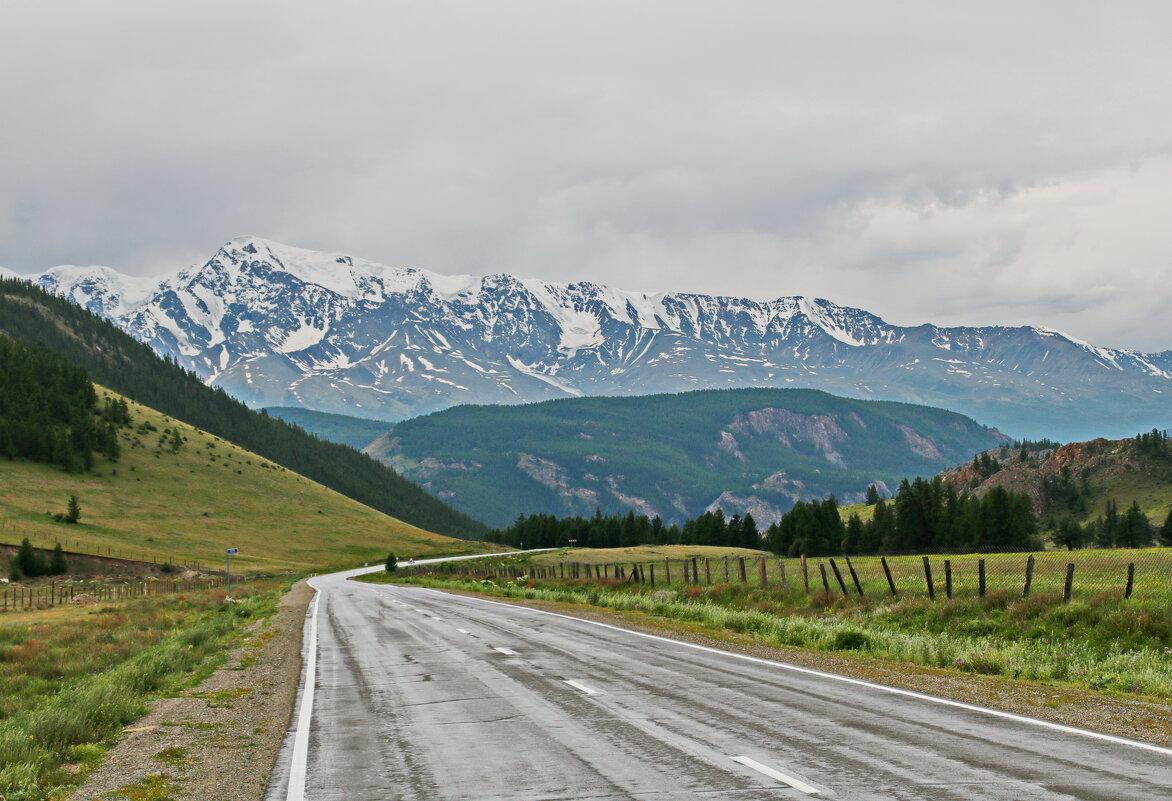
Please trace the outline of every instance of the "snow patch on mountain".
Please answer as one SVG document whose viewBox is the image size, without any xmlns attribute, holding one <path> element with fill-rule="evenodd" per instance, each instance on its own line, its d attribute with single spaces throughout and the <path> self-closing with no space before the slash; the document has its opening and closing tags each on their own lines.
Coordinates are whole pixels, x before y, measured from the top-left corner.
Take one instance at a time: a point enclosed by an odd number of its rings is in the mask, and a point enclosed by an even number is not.
<svg viewBox="0 0 1172 801">
<path fill-rule="evenodd" d="M 503 274 L 446 276 L 415 268 L 393 268 L 343 254 L 320 253 L 253 237 L 230 240 L 209 259 L 160 280 L 127 277 L 107 267 L 59 267 L 28 278 L 108 318 L 144 342 L 253 405 L 299 404 L 324 411 L 347 412 L 357 407 L 395 420 L 463 403 L 515 403 L 578 395 L 652 394 L 714 387 L 805 386 L 848 395 L 939 405 L 962 411 L 1021 435 L 1051 432 L 1054 420 L 1137 420 L 1145 431 L 1152 416 L 1164 427 L 1172 413 L 1172 351 L 1154 354 L 1096 347 L 1048 328 L 893 326 L 868 312 L 821 299 L 787 296 L 767 300 L 687 293 L 639 293 L 587 282 L 561 284 Z M 1104 393 L 1118 395 L 1117 405 L 1103 400 Z"/>
</svg>

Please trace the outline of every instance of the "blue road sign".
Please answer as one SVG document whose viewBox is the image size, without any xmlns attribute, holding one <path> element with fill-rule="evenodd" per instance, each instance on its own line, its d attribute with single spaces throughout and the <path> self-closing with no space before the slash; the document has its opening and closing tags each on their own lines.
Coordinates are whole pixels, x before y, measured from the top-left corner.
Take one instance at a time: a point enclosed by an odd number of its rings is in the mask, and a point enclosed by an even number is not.
<svg viewBox="0 0 1172 801">
<path fill-rule="evenodd" d="M 231 555 L 238 554 L 238 548 L 228 548 L 230 549 L 226 549 L 226 554 Z"/>
</svg>

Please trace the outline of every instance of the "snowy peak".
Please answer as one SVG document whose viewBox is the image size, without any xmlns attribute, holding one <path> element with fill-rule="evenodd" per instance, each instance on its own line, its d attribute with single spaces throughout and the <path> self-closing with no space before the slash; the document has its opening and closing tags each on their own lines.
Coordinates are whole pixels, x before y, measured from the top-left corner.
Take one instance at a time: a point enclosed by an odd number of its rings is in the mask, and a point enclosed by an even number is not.
<svg viewBox="0 0 1172 801">
<path fill-rule="evenodd" d="M 161 280 L 133 279 L 103 267 L 59 267 L 32 279 L 109 318 L 136 337 L 254 406 L 293 406 L 395 420 L 465 403 L 515 403 L 578 395 L 636 395 L 738 387 L 810 387 L 846 396 L 915 402 L 958 410 L 1018 436 L 1078 438 L 1167 427 L 1172 414 L 1172 352 L 1148 354 L 1096 347 L 1042 327 L 894 327 L 873 314 L 822 299 L 786 295 L 768 300 L 681 292 L 635 293 L 591 282 L 554 283 L 506 274 L 447 276 L 411 267 L 394 268 L 345 254 L 315 252 L 252 236 L 229 240 L 206 260 Z M 1119 430 L 1102 430 L 1106 419 Z"/>
<path fill-rule="evenodd" d="M 65 265 L 52 268 L 37 276 L 27 276 L 47 291 L 67 297 L 96 314 L 112 318 L 120 317 L 145 300 L 156 287 L 156 279 L 127 276 L 107 266 L 84 266 Z"/>
</svg>

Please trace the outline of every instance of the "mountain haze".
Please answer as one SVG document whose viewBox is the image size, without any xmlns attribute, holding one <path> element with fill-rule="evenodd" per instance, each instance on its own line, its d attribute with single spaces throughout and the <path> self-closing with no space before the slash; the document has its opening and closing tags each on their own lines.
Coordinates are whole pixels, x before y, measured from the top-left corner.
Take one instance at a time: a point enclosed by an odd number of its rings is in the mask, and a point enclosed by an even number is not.
<svg viewBox="0 0 1172 801">
<path fill-rule="evenodd" d="M 227 243 L 207 261 L 155 282 L 123 276 L 108 268 L 61 267 L 28 278 L 113 321 L 136 338 L 252 406 L 290 406 L 395 421 L 465 403 L 504 404 L 593 395 L 635 395 L 735 387 L 810 387 L 850 397 L 905 401 L 954 409 L 1019 436 L 1073 439 L 1165 427 L 1172 416 L 1172 351 L 1150 354 L 1096 347 L 1041 327 L 897 327 L 868 312 L 820 299 L 787 296 L 766 300 L 684 293 L 635 293 L 587 282 L 556 284 L 506 275 L 446 276 L 414 268 L 393 268 L 345 255 L 318 253 L 247 236 Z"/>
</svg>

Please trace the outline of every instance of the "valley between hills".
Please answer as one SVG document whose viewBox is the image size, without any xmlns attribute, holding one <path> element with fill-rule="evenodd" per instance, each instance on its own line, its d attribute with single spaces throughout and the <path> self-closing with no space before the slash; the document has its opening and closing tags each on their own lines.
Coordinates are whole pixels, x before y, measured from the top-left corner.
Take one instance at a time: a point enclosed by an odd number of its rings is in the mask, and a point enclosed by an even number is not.
<svg viewBox="0 0 1172 801">
<path fill-rule="evenodd" d="M 0 281 L 0 332 L 12 362 L 4 374 L 0 424 L 0 537 L 10 548 L 0 638 L 11 670 L 0 669 L 0 792 L 11 798 L 107 797 L 206 798 L 217 780 L 210 765 L 229 770 L 240 798 L 261 797 L 295 696 L 307 575 L 360 566 L 504 550 L 483 538 L 515 545 L 518 517 L 550 522 L 551 546 L 563 546 L 557 526 L 625 526 L 654 518 L 692 540 L 665 547 L 706 565 L 705 586 L 667 585 L 656 596 L 614 575 L 601 582 L 552 580 L 548 561 L 506 556 L 508 583 L 387 570 L 384 581 L 484 593 L 857 676 L 1157 743 L 1172 743 L 1166 594 L 1154 590 L 1169 561 L 1172 482 L 1167 437 L 1157 430 L 1133 439 L 1080 442 L 1018 441 L 955 412 L 912 404 L 840 398 L 814 389 L 747 388 L 613 398 L 568 398 L 528 405 L 458 406 L 393 424 L 304 409 L 252 411 L 73 303 L 14 280 Z M 848 552 L 848 519 L 873 527 L 877 508 L 893 508 L 894 526 L 906 526 L 905 477 L 934 488 L 942 516 L 954 498 L 1017 497 L 1030 512 L 1029 550 L 1047 550 L 1034 597 L 1022 598 L 1016 573 L 978 599 L 971 581 L 979 555 L 953 556 L 946 598 L 881 598 L 882 583 L 868 584 L 868 594 L 783 584 L 776 575 L 753 591 L 713 575 L 707 560 L 763 558 L 793 513 L 822 515 L 824 497 L 842 499 L 826 525 L 828 553 Z M 749 551 L 706 545 L 712 523 L 732 529 L 752 517 L 762 522 Z M 1052 567 L 1066 562 L 1061 547 L 1116 546 L 1078 554 L 1080 585 L 1066 605 Z M 638 561 L 644 552 L 560 552 L 550 559 Z M 216 729 L 222 724 L 252 751 L 248 766 L 235 765 Z M 235 603 L 227 603 L 221 565 L 226 548 L 234 548 Z M 1120 531 L 1142 518 L 1148 548 L 1129 548 Z M 1135 595 L 1121 598 L 1121 576 L 1138 565 Z M 59 543 L 67 566 L 65 573 L 44 574 Z M 895 560 L 902 587 L 919 580 L 913 568 Z M 61 603 L 60 589 L 76 584 L 82 603 Z M 1079 656 L 1055 673 L 1053 649 Z M 121 587 L 104 605 L 88 593 Z M 76 388 L 81 376 L 94 381 L 92 399 Z M 878 583 L 873 556 L 857 562 Z M 72 409 L 54 394 L 70 385 Z"/>
</svg>

